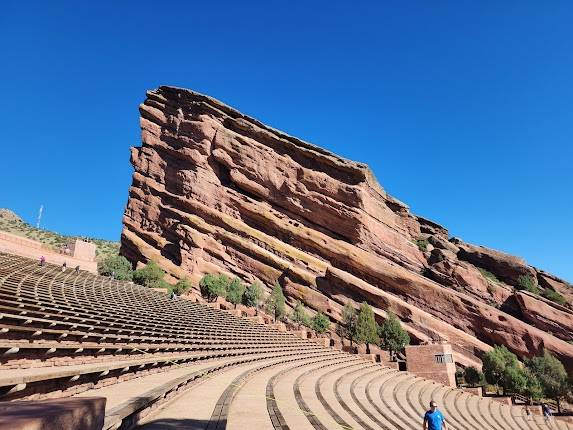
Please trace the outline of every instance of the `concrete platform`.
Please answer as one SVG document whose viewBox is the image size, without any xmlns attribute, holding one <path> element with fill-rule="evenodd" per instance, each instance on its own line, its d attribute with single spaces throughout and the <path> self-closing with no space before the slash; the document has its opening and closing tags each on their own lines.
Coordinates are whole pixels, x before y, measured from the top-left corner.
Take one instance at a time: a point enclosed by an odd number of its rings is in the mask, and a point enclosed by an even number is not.
<svg viewBox="0 0 573 430">
<path fill-rule="evenodd" d="M 101 397 L 92 397 L 79 399 L 64 399 L 40 401 L 21 401 L 0 403 L 0 430 L 101 430 L 104 422 L 106 398 Z"/>
</svg>

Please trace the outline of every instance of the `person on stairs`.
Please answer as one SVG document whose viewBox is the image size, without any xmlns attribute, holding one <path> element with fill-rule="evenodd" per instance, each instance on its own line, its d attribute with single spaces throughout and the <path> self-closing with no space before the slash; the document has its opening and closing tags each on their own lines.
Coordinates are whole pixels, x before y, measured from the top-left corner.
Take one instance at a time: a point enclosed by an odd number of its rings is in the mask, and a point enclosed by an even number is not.
<svg viewBox="0 0 573 430">
<path fill-rule="evenodd" d="M 543 403 L 542 406 L 542 412 L 546 423 L 548 423 L 550 422 L 552 417 L 552 413 L 550 407 L 545 403 Z"/>
<path fill-rule="evenodd" d="M 423 426 L 423 430 L 447 430 L 446 422 L 442 412 L 438 410 L 436 402 L 432 400 L 430 403 L 430 410 L 426 411 L 424 417 Z"/>
</svg>

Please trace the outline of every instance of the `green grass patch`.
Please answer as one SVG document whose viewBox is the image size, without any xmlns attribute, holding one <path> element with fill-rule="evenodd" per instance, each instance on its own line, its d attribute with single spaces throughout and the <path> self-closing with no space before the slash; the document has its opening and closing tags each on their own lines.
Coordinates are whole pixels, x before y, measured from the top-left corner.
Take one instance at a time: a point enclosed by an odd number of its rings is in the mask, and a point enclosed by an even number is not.
<svg viewBox="0 0 573 430">
<path fill-rule="evenodd" d="M 498 278 L 492 273 L 487 270 L 483 268 L 478 267 L 478 271 L 480 272 L 483 277 L 489 280 L 497 283 L 498 282 L 499 282 Z"/>
<path fill-rule="evenodd" d="M 424 239 L 416 239 L 412 241 L 415 245 L 417 245 L 420 250 L 422 251 L 426 251 L 429 244 L 428 240 Z"/>
<path fill-rule="evenodd" d="M 559 304 L 563 305 L 567 304 L 566 298 L 554 290 L 547 288 L 546 288 L 542 291 L 541 295 L 547 299 Z"/>
<path fill-rule="evenodd" d="M 524 290 L 534 294 L 540 295 L 541 291 L 538 287 L 536 281 L 532 276 L 528 275 L 522 275 L 518 277 L 518 282 L 516 288 L 519 290 Z"/>
</svg>

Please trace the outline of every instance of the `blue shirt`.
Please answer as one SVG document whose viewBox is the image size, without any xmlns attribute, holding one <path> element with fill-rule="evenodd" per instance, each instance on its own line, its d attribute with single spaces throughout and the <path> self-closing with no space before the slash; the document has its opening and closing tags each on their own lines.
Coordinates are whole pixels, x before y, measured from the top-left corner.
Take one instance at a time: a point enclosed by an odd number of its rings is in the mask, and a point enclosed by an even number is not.
<svg viewBox="0 0 573 430">
<path fill-rule="evenodd" d="M 444 416 L 442 414 L 439 410 L 436 409 L 433 413 L 431 410 L 425 413 L 424 420 L 427 421 L 428 425 L 428 430 L 442 430 L 442 424 L 445 420 Z"/>
</svg>

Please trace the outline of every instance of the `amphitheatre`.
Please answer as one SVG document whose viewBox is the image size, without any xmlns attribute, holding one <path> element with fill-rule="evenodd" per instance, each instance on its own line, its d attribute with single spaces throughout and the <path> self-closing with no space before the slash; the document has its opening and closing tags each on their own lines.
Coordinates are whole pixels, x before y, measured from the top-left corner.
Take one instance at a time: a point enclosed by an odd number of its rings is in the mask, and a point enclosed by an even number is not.
<svg viewBox="0 0 573 430">
<path fill-rule="evenodd" d="M 573 373 L 573 285 L 517 257 L 451 237 L 446 227 L 412 213 L 407 205 L 386 193 L 367 165 L 349 160 L 266 125 L 213 98 L 186 89 L 164 86 L 149 92 L 140 107 L 141 145 L 130 149 L 133 173 L 119 247 L 108 261 L 128 261 L 125 278 L 120 265 L 95 272 L 94 245 L 79 239 L 54 258 L 35 241 L 0 233 L 0 429 L 103 429 L 398 430 L 421 429 L 424 413 L 433 399 L 454 430 L 573 429 L 570 377 Z M 505 368 L 494 372 L 494 358 L 503 353 Z M 542 413 L 542 402 L 554 412 L 548 420 Z"/>
</svg>

